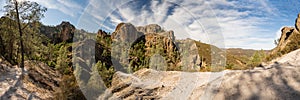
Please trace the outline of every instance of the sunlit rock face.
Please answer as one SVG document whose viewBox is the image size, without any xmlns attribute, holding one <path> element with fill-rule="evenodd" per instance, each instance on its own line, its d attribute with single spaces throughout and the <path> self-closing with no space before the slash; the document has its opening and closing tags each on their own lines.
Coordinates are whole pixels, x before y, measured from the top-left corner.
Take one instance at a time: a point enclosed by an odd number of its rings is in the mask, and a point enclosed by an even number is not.
<svg viewBox="0 0 300 100">
<path fill-rule="evenodd" d="M 198 54 L 198 48 L 193 40 L 189 39 L 176 43 L 174 33 L 172 30 L 166 31 L 160 26 L 156 24 L 152 24 L 141 26 L 136 27 L 129 23 L 121 23 L 117 25 L 115 31 L 111 34 L 112 42 L 112 56 L 118 60 L 125 68 L 131 67 L 135 71 L 141 68 L 151 68 L 167 70 L 173 70 L 194 71 L 198 71 L 200 68 L 199 64 L 201 64 L 201 58 Z M 165 61 L 156 62 L 161 64 L 160 69 L 153 63 L 157 60 L 152 59 L 156 57 L 160 57 L 159 58 Z M 100 32 L 100 36 L 105 35 Z M 181 48 L 180 50 L 177 48 Z"/>
<path fill-rule="evenodd" d="M 295 28 L 291 27 L 286 27 L 282 28 L 281 32 L 282 32 L 279 43 L 278 44 L 279 48 L 282 49 L 283 49 L 288 42 L 290 42 L 289 38 L 293 33 L 295 30 Z"/>
<path fill-rule="evenodd" d="M 299 13 L 297 18 L 295 22 L 295 26 L 298 32 L 300 32 L 300 13 Z"/>
<path fill-rule="evenodd" d="M 131 43 L 143 35 L 143 33 L 137 31 L 135 27 L 136 26 L 134 26 L 130 23 L 122 23 L 118 24 L 115 30 L 115 32 L 113 32 L 111 38 L 115 41 L 126 42 Z"/>
<path fill-rule="evenodd" d="M 271 53 L 272 55 L 276 55 L 277 54 L 278 56 L 278 53 L 283 54 L 285 54 L 297 49 L 300 48 L 300 39 L 299 41 L 300 35 L 299 31 L 300 23 L 300 14 L 298 14 L 298 18 L 297 16 L 295 23 L 295 28 L 293 27 L 283 27 L 281 30 L 281 36 L 278 41 L 277 46 L 273 49 Z"/>
</svg>

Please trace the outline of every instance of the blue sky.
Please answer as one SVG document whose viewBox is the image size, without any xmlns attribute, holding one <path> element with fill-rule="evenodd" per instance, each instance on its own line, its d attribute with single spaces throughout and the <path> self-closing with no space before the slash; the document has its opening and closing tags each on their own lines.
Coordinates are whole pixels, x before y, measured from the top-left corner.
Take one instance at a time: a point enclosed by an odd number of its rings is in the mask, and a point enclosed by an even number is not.
<svg viewBox="0 0 300 100">
<path fill-rule="evenodd" d="M 94 33 L 99 29 L 101 29 L 112 32 L 117 24 L 121 22 L 128 22 L 138 26 L 156 23 L 160 25 L 167 30 L 174 30 L 176 38 L 179 39 L 190 38 L 215 45 L 219 47 L 231 48 L 264 49 L 271 49 L 275 46 L 274 41 L 280 34 L 280 28 L 283 26 L 294 26 L 295 19 L 300 10 L 300 1 L 296 0 L 170 0 L 166 1 L 160 0 L 29 0 L 34 1 L 48 8 L 44 18 L 42 20 L 43 23 L 47 25 L 56 25 L 64 21 L 69 21 L 79 29 L 84 29 Z M 5 0 L 0 0 L 0 6 L 5 5 Z M 0 14 L 4 14 L 1 11 Z"/>
</svg>

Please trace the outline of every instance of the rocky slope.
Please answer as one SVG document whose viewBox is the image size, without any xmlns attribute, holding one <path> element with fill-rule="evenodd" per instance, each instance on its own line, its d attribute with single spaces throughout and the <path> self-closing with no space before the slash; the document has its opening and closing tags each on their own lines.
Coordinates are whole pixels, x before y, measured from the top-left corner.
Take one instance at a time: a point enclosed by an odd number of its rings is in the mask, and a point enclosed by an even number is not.
<svg viewBox="0 0 300 100">
<path fill-rule="evenodd" d="M 290 52 L 299 48 L 300 48 L 300 40 L 299 42 L 300 34 L 299 30 L 300 24 L 299 25 L 300 21 L 300 14 L 298 14 L 298 15 L 295 22 L 295 27 L 283 27 L 281 30 L 281 37 L 276 41 L 278 42 L 276 47 L 273 49 L 272 50 L 268 58 L 266 59 L 271 60 L 274 58 L 278 57 L 282 55 Z"/>
<path fill-rule="evenodd" d="M 0 98 L 4 100 L 13 99 L 11 100 L 18 99 L 54 99 L 55 92 L 58 88 L 60 79 L 59 78 L 59 74 L 48 66 L 43 63 L 39 62 L 31 61 L 27 61 L 25 64 L 25 71 L 22 79 L 21 69 L 16 66 L 11 66 L 8 64 L 3 64 L 3 60 L 0 59 L 0 66 L 5 67 L 3 68 L 7 70 L 5 72 L 1 72 L 0 87 Z"/>
<path fill-rule="evenodd" d="M 260 68 L 256 68 L 252 70 L 241 70 L 231 71 L 227 70 L 220 72 L 195 72 L 193 73 L 189 72 L 167 71 L 158 71 L 150 69 L 143 69 L 136 72 L 132 74 L 127 74 L 120 72 L 118 72 L 114 75 L 112 83 L 112 87 L 106 90 L 104 94 L 99 97 L 100 100 L 105 99 L 113 100 L 118 99 L 123 99 L 127 100 L 136 99 L 166 99 L 183 100 L 214 99 L 218 100 L 231 99 L 279 99 L 292 100 L 300 97 L 300 75 L 300 65 L 298 57 L 300 56 L 300 50 L 296 50 L 282 57 L 278 61 Z"/>
<path fill-rule="evenodd" d="M 0 69 L 1 73 L 0 78 L 0 99 L 14 99 L 12 100 L 19 99 L 63 99 L 84 98 L 76 82 L 75 78 L 73 74 L 72 63 L 72 48 L 73 40 L 75 32 L 79 32 L 80 36 L 86 35 L 82 38 L 93 36 L 83 30 L 76 30 L 74 26 L 68 22 L 63 22 L 56 26 L 51 26 L 43 25 L 39 22 L 34 23 L 28 26 L 25 31 L 30 33 L 24 35 L 25 61 L 26 59 L 25 68 L 26 70 L 21 77 L 21 70 L 17 66 L 20 57 L 19 44 L 17 36 L 8 33 L 15 33 L 14 28 L 5 27 L 14 24 L 14 21 L 10 19 L 5 17 L 1 17 L 1 24 L 0 22 L 1 29 L 0 44 L 1 50 L 0 57 Z M 11 22 L 9 23 L 5 23 L 3 22 Z M 13 42 L 8 42 L 11 40 Z"/>
</svg>

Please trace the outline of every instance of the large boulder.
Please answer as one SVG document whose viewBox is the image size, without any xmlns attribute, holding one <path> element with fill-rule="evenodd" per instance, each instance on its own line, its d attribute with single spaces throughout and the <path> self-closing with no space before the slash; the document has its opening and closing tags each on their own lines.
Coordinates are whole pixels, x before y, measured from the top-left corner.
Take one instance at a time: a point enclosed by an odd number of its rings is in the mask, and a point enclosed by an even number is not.
<svg viewBox="0 0 300 100">
<path fill-rule="evenodd" d="M 177 45 L 179 48 L 180 55 L 181 59 L 180 65 L 182 66 L 182 70 L 185 71 L 196 71 L 200 70 L 201 58 L 199 55 L 198 50 L 198 48 L 194 40 L 190 39 L 185 39 L 187 40 L 180 40 L 176 41 Z"/>
<path fill-rule="evenodd" d="M 112 33 L 111 38 L 115 41 L 132 43 L 133 42 L 137 39 L 143 35 L 143 33 L 137 31 L 135 27 L 132 24 L 128 23 L 122 23 L 118 24 L 115 30 L 116 31 Z"/>
<path fill-rule="evenodd" d="M 121 68 L 128 67 L 129 63 L 128 58 L 129 53 L 129 49 L 133 43 L 143 36 L 144 35 L 142 32 L 138 32 L 135 27 L 130 23 L 122 23 L 118 24 L 115 30 L 112 34 L 111 37 L 112 41 L 111 46 L 112 44 L 111 51 L 112 58 L 116 58 L 115 60 L 121 64 L 121 65 L 113 63 L 115 64 L 114 67 Z"/>
</svg>

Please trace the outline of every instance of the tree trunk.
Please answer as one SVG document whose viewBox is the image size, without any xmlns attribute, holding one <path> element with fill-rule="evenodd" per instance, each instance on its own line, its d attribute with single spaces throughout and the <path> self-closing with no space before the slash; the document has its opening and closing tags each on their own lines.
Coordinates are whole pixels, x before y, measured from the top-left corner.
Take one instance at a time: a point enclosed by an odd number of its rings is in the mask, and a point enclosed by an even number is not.
<svg viewBox="0 0 300 100">
<path fill-rule="evenodd" d="M 23 73 L 24 70 L 24 53 L 23 40 L 22 35 L 23 35 L 22 31 L 21 24 L 19 16 L 18 7 L 18 3 L 19 2 L 15 1 L 15 6 L 17 18 L 18 27 L 20 38 L 19 36 L 20 44 L 21 57 L 21 61 L 20 66 L 22 70 Z"/>
</svg>

